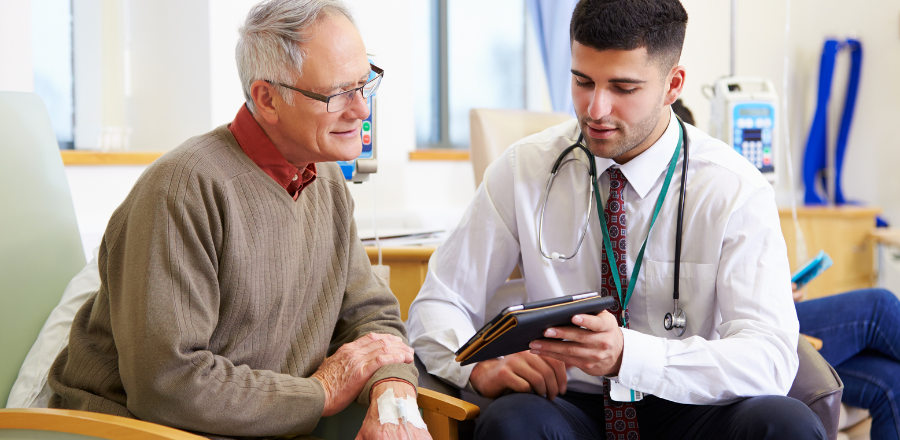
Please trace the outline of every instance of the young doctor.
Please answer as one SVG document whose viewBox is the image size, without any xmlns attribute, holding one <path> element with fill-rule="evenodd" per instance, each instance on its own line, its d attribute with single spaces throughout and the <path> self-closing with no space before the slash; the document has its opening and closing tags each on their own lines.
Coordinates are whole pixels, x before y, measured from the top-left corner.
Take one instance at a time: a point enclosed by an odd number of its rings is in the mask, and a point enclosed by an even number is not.
<svg viewBox="0 0 900 440">
<path fill-rule="evenodd" d="M 412 344 L 428 371 L 457 386 L 496 399 L 479 418 L 475 437 L 487 439 L 522 438 L 698 439 L 703 438 L 825 438 L 824 428 L 812 411 L 799 401 L 785 397 L 797 371 L 798 320 L 790 299 L 789 267 L 771 185 L 744 159 L 721 142 L 676 119 L 670 107 L 684 87 L 686 70 L 678 65 L 688 17 L 678 0 L 581 0 L 571 19 L 572 92 L 577 118 L 514 143 L 490 168 L 459 226 L 431 259 L 425 285 L 412 305 L 408 323 Z M 572 327 L 550 329 L 528 351 L 464 367 L 454 361 L 454 352 L 503 306 L 591 291 L 618 298 L 617 306 L 596 316 L 575 315 Z M 517 264 L 522 270 L 528 297 L 502 298 L 494 295 Z M 561 163 L 552 185 L 548 185 L 554 163 Z M 590 162 L 596 165 L 596 186 L 589 175 Z M 685 317 L 683 326 L 668 317 Z"/>
</svg>

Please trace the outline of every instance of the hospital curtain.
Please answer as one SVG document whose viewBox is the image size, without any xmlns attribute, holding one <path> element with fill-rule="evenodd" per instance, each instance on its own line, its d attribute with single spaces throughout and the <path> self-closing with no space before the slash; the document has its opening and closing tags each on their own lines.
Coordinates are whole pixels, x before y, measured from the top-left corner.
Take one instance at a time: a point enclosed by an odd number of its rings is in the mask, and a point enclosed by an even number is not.
<svg viewBox="0 0 900 440">
<path fill-rule="evenodd" d="M 570 88 L 570 80 L 571 59 L 569 39 L 569 23 L 577 0 L 527 0 L 528 11 L 533 21 L 541 53 L 553 110 L 559 112 L 574 114 Z"/>
</svg>

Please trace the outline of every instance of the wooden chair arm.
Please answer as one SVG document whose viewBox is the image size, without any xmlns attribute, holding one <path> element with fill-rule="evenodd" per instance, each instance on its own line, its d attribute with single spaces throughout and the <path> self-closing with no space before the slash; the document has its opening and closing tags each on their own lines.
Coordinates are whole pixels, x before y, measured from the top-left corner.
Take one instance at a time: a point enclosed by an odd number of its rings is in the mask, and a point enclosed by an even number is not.
<svg viewBox="0 0 900 440">
<path fill-rule="evenodd" d="M 85 411 L 38 408 L 27 409 L 0 409 L 0 429 L 15 429 L 59 432 L 111 439 L 132 440 L 205 440 L 206 438 L 173 428 L 139 420 Z"/>
<path fill-rule="evenodd" d="M 810 336 L 803 334 L 800 335 L 805 338 L 806 338 L 809 343 L 818 351 L 822 350 L 823 345 L 823 341 L 821 339 Z"/>
<path fill-rule="evenodd" d="M 434 391 L 419 387 L 418 393 L 417 403 L 423 410 L 433 412 L 450 418 L 458 421 L 475 419 L 480 413 L 480 408 L 475 405 L 457 398 Z"/>
<path fill-rule="evenodd" d="M 479 407 L 466 401 L 424 388 L 418 387 L 417 403 L 423 411 L 423 418 L 433 439 L 434 440 L 458 440 L 458 421 L 475 419 L 480 413 Z"/>
</svg>

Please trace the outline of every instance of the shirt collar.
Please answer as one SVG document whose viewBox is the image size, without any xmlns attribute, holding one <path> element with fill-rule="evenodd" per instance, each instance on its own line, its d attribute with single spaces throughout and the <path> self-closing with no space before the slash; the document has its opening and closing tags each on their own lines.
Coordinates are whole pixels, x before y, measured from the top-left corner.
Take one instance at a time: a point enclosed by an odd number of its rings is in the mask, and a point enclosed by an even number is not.
<svg viewBox="0 0 900 440">
<path fill-rule="evenodd" d="M 674 113 L 670 111 L 670 118 L 667 128 L 659 139 L 646 150 L 626 163 L 621 165 L 608 158 L 596 158 L 598 176 L 612 166 L 617 166 L 625 176 L 629 183 L 641 199 L 645 197 L 659 178 L 668 168 L 672 155 L 679 140 L 679 129 Z"/>
<path fill-rule="evenodd" d="M 281 186 L 296 200 L 300 192 L 316 179 L 316 170 L 315 163 L 311 163 L 302 171 L 285 159 L 253 117 L 246 105 L 242 105 L 236 116 L 228 128 L 232 133 L 245 154 L 261 169 Z"/>
</svg>

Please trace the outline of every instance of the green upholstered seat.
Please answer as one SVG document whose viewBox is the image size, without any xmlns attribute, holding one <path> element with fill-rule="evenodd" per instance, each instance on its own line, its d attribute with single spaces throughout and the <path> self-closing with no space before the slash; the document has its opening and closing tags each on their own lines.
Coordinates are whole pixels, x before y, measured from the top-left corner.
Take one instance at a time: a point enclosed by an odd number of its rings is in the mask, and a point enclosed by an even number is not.
<svg viewBox="0 0 900 440">
<path fill-rule="evenodd" d="M 0 203 L 0 336 L 0 405 L 5 406 L 11 388 L 26 356 L 50 312 L 57 304 L 68 282 L 86 263 L 70 192 L 57 143 L 47 110 L 40 98 L 32 93 L 0 92 Z"/>
</svg>

